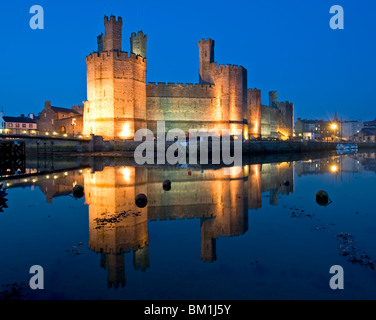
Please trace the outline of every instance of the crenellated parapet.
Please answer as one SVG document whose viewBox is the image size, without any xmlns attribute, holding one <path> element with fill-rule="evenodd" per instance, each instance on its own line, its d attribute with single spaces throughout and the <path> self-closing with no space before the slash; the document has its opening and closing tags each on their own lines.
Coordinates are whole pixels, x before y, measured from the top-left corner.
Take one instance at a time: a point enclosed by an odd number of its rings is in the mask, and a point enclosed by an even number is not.
<svg viewBox="0 0 376 320">
<path fill-rule="evenodd" d="M 199 45 L 214 45 L 215 41 L 209 38 L 206 39 L 204 38 L 199 41 Z"/>
<path fill-rule="evenodd" d="M 216 68 L 222 70 L 236 70 L 234 71 L 239 70 L 244 70 L 246 69 L 242 66 L 229 64 L 217 64 Z"/>
<path fill-rule="evenodd" d="M 89 248 L 95 252 L 99 252 L 107 254 L 122 254 L 131 252 L 132 250 L 134 251 L 145 248 L 150 243 L 146 240 L 140 240 L 136 243 L 132 243 L 132 245 L 126 244 L 124 244 L 116 246 L 110 244 L 102 243 L 98 243 L 98 242 L 92 235 L 89 244 Z"/>
<path fill-rule="evenodd" d="M 116 22 L 116 21 L 122 23 L 122 17 L 119 16 L 117 19 L 116 16 L 112 15 L 109 17 L 105 15 L 104 18 L 105 22 L 111 22 L 109 21 Z"/>
<path fill-rule="evenodd" d="M 104 51 L 100 52 L 94 52 L 85 58 L 87 62 L 96 61 L 107 60 L 111 59 L 123 61 L 127 61 L 142 64 L 146 63 L 146 59 L 134 53 L 123 52 L 113 51 Z"/>
<path fill-rule="evenodd" d="M 216 90 L 215 86 L 207 84 L 177 83 L 161 83 L 149 82 L 146 89 L 147 97 L 184 97 L 191 98 L 189 97 L 204 98 L 214 98 L 216 95 Z"/>
<path fill-rule="evenodd" d="M 261 95 L 261 90 L 254 88 L 255 89 L 250 88 L 246 91 L 250 94 L 253 95 Z"/>
<path fill-rule="evenodd" d="M 122 19 L 120 16 L 117 20 L 115 16 L 111 15 L 111 17 L 106 16 L 104 17 L 105 35 L 105 44 L 106 50 L 110 51 L 113 50 L 121 51 L 122 49 Z"/>
</svg>

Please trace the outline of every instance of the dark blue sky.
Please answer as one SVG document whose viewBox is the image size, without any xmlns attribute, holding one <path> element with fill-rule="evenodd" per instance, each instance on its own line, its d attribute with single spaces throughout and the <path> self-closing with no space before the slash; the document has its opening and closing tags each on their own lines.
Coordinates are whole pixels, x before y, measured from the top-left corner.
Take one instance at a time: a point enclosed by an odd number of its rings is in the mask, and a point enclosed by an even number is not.
<svg viewBox="0 0 376 320">
<path fill-rule="evenodd" d="M 225 64 L 238 64 L 248 68 L 248 87 L 262 89 L 262 104 L 268 104 L 268 91 L 278 90 L 280 100 L 289 100 L 295 103 L 296 117 L 325 118 L 333 117 L 335 111 L 345 119 L 376 119 L 376 104 L 374 99 L 376 66 L 376 21 L 376 0 L 299 0 L 165 1 L 126 1 L 122 0 L 64 1 L 34 1 L 18 0 L 2 3 L 1 25 L 2 35 L 0 58 L 0 104 L 8 115 L 42 111 L 44 100 L 51 100 L 53 105 L 67 107 L 80 103 L 86 99 L 86 72 L 85 57 L 97 49 L 96 36 L 104 31 L 103 20 L 104 14 L 123 16 L 123 51 L 129 51 L 129 34 L 142 29 L 148 36 L 148 81 L 159 82 L 198 82 L 198 42 L 202 37 L 216 40 L 216 61 Z M 43 5 L 45 12 L 45 30 L 34 30 L 29 27 L 29 8 L 34 4 Z M 342 5 L 345 12 L 345 29 L 333 31 L 329 28 L 330 7 L 337 4 Z"/>
</svg>

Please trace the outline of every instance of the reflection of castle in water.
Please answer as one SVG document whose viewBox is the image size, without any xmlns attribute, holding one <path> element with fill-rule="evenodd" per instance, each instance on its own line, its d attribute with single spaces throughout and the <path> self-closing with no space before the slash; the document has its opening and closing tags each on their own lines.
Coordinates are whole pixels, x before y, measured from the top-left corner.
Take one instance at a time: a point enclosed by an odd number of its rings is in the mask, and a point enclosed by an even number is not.
<svg viewBox="0 0 376 320">
<path fill-rule="evenodd" d="M 200 218 L 201 234 L 201 259 L 206 262 L 216 261 L 216 242 L 219 237 L 238 236 L 248 231 L 248 210 L 256 210 L 262 207 L 262 194 L 270 191 L 270 204 L 277 205 L 279 194 L 289 194 L 294 191 L 294 164 L 285 162 L 277 164 L 264 164 L 248 165 L 242 168 L 230 168 L 230 175 L 224 175 L 224 169 L 193 170 L 189 169 L 111 166 L 96 165 L 94 169 L 87 169 L 45 174 L 27 179 L 15 179 L 7 184 L 9 188 L 30 186 L 34 189 L 37 185 L 46 197 L 46 201 L 50 203 L 57 197 L 71 195 L 74 185 L 83 185 L 85 189 L 85 199 L 89 209 L 89 247 L 94 251 L 101 254 L 101 266 L 107 270 L 109 287 L 126 286 L 124 254 L 132 251 L 134 269 L 145 271 L 149 266 L 149 244 L 148 221 L 157 221 L 191 218 Z M 135 196 L 142 193 L 148 196 L 148 205 L 142 209 L 135 206 Z M 163 189 L 162 182 L 167 179 L 172 181 L 172 189 L 168 192 Z"/>
<path fill-rule="evenodd" d="M 201 231 L 201 259 L 206 262 L 216 261 L 216 242 L 219 237 L 243 235 L 248 229 L 248 210 L 256 210 L 262 207 L 262 194 L 269 191 L 270 205 L 276 205 L 280 194 L 289 194 L 294 192 L 294 171 L 298 175 L 330 173 L 335 174 L 343 172 L 359 173 L 365 170 L 376 171 L 376 153 L 370 153 L 347 156 L 331 156 L 320 159 L 291 162 L 248 165 L 238 172 L 233 168 L 232 175 L 224 175 L 224 169 L 193 170 L 189 176 L 189 169 L 110 166 L 105 166 L 95 163 L 94 169 L 63 171 L 36 176 L 27 179 L 17 178 L 7 181 L 6 186 L 12 188 L 29 186 L 33 188 L 38 186 L 45 195 L 47 202 L 52 202 L 53 198 L 69 195 L 75 185 L 84 185 L 86 201 L 89 207 L 89 247 L 94 251 L 101 254 L 101 266 L 108 270 L 108 283 L 110 287 L 125 286 L 125 276 L 124 253 L 132 252 L 134 269 L 145 271 L 149 266 L 149 245 L 148 221 L 158 221 L 191 218 L 199 218 Z M 142 209 L 135 206 L 135 198 L 140 192 L 148 195 L 148 205 Z M 162 182 L 167 179 L 172 180 L 172 189 L 168 193 L 162 189 Z"/>
<path fill-rule="evenodd" d="M 235 169 L 231 176 L 224 175 L 224 169 L 203 171 L 194 171 L 188 176 L 188 170 L 174 170 L 125 167 L 105 167 L 102 171 L 92 172 L 84 172 L 86 202 L 89 206 L 90 248 L 102 255 L 101 263 L 109 272 L 109 286 L 125 286 L 125 278 L 124 253 L 133 251 L 135 269 L 146 270 L 149 266 L 148 231 L 148 220 L 159 220 L 193 218 L 199 218 L 201 222 L 201 260 L 212 262 L 216 260 L 216 241 L 218 237 L 242 235 L 248 230 L 248 209 L 257 209 L 261 207 L 262 192 L 271 190 L 271 203 L 275 205 L 278 200 L 278 194 L 288 194 L 294 190 L 293 164 L 284 163 L 280 164 L 253 165 L 244 167 L 238 174 Z M 145 193 L 148 197 L 148 206 L 142 209 L 136 207 L 134 199 L 138 193 Z M 172 189 L 168 192 L 163 190 L 162 183 L 166 178 L 172 181 Z"/>
</svg>

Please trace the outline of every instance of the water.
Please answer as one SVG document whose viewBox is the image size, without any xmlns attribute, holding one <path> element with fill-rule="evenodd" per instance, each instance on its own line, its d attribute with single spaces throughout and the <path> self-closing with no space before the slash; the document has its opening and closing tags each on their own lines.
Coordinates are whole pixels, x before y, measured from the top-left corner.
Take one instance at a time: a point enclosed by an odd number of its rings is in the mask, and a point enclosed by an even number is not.
<svg viewBox="0 0 376 320">
<path fill-rule="evenodd" d="M 376 170 L 376 153 L 314 157 L 282 162 L 269 163 L 270 159 L 251 159 L 238 173 L 234 168 L 231 176 L 224 176 L 224 168 L 133 167 L 129 160 L 121 159 L 55 160 L 53 172 L 8 180 L 7 206 L 0 215 L 0 290 L 2 298 L 14 288 L 13 295 L 7 297 L 22 299 L 324 299 L 375 299 L 376 271 L 372 269 L 372 261 L 376 261 L 376 214 L 375 210 Z M 329 286 L 329 270 L 334 264 L 344 267 L 345 290 L 332 291 Z M 28 287 L 30 277 L 29 270 L 35 264 L 44 268 L 44 290 L 31 291 Z M 318 190 L 328 191 L 331 202 L 326 208 L 317 204 L 315 195 Z M 148 205 L 140 210 L 135 204 L 135 196 L 141 193 L 148 195 Z M 75 185 L 84 185 L 85 197 L 78 199 L 73 197 L 72 190 Z M 171 191 L 163 191 L 162 183 L 166 178 L 172 181 Z M 29 173 L 36 172 L 36 162 L 30 161 L 27 165 Z M 42 167 L 51 168 L 51 163 L 42 163 Z"/>
</svg>

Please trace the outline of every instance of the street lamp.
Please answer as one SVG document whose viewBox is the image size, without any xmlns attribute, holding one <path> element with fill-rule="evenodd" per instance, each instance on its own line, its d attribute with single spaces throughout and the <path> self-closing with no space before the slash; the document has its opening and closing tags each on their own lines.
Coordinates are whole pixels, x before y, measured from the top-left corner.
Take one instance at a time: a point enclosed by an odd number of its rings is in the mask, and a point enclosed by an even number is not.
<svg viewBox="0 0 376 320">
<path fill-rule="evenodd" d="M 335 136 L 333 137 L 337 137 L 337 133 L 338 127 L 337 123 L 333 123 L 331 124 L 331 128 L 333 131 L 333 136 L 331 137 Z M 334 138 L 332 138 L 332 139 L 334 140 Z"/>
</svg>

